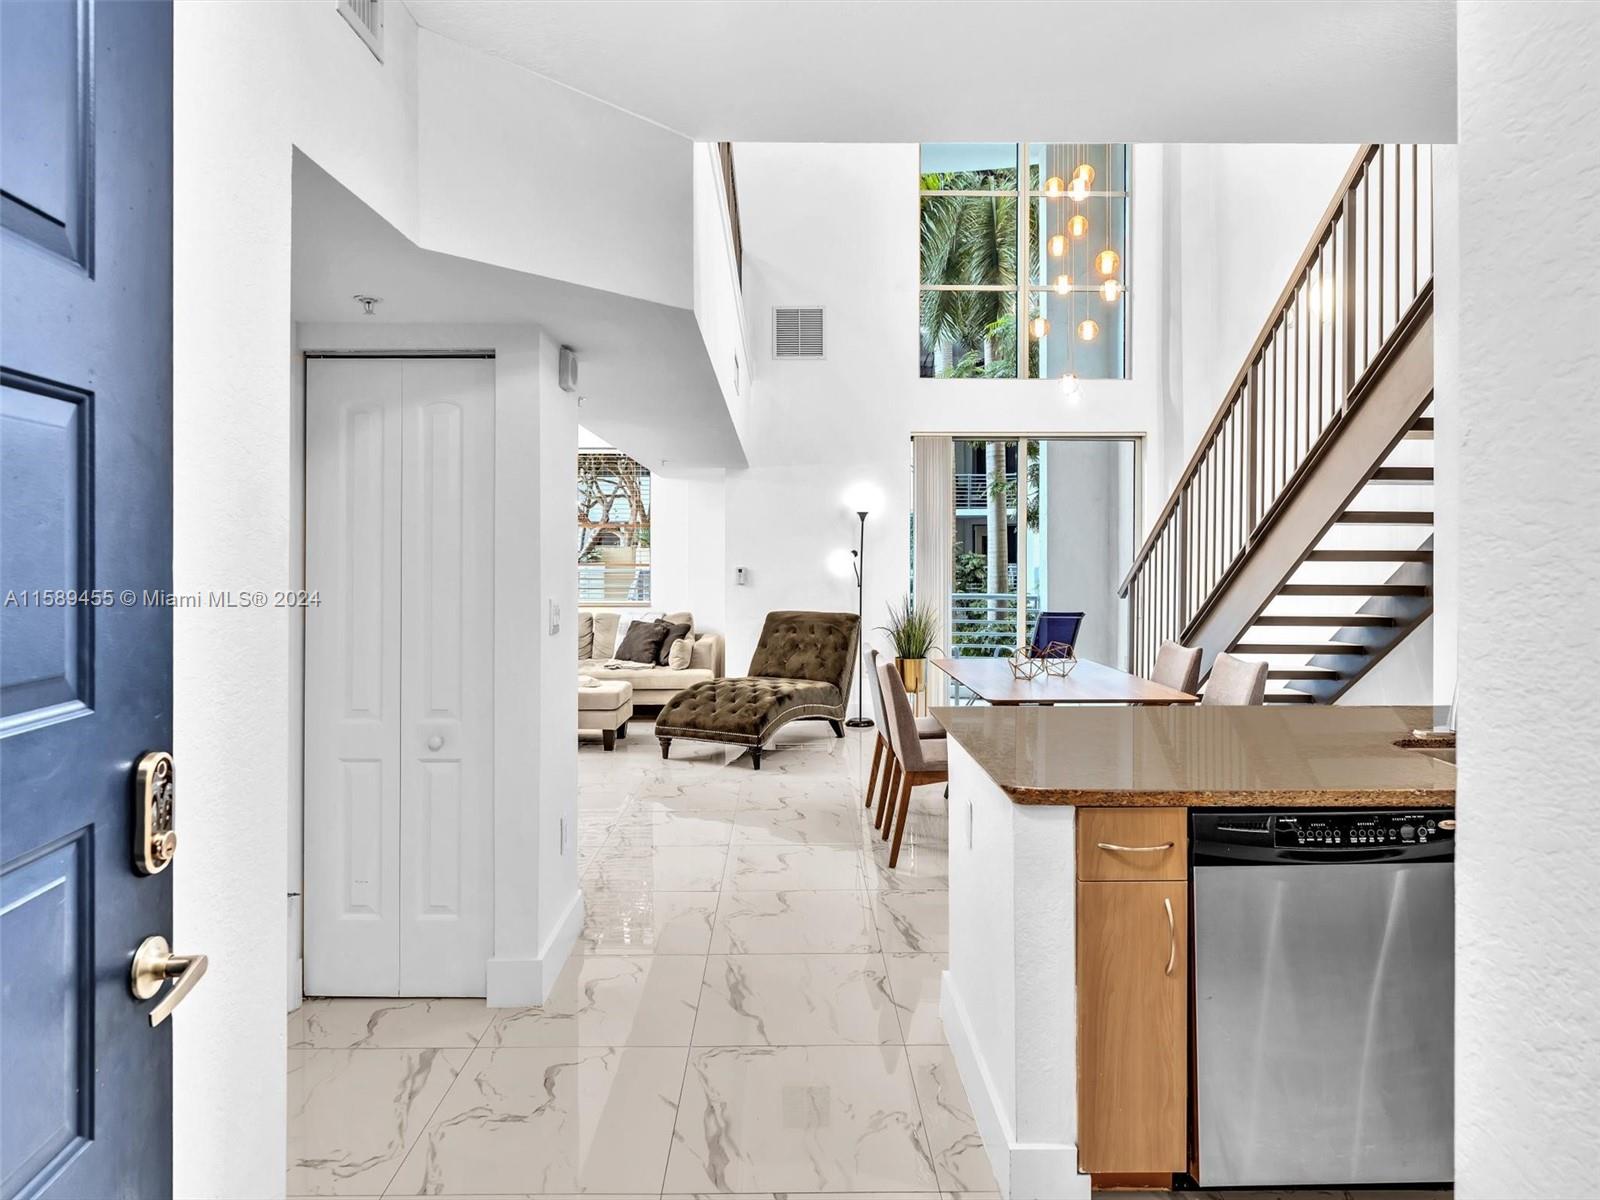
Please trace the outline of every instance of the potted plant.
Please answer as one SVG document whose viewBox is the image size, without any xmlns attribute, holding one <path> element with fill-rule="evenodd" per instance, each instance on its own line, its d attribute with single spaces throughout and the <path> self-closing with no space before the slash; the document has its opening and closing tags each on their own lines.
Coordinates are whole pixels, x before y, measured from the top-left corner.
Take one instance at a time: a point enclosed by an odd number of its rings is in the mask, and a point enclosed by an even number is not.
<svg viewBox="0 0 1600 1200">
<path fill-rule="evenodd" d="M 896 668 L 908 695 L 917 696 L 923 689 L 926 658 L 937 649 L 933 641 L 937 627 L 937 615 L 933 605 L 926 603 L 914 603 L 908 595 L 897 605 L 888 605 L 889 623 L 878 628 L 888 635 L 894 647 Z"/>
</svg>

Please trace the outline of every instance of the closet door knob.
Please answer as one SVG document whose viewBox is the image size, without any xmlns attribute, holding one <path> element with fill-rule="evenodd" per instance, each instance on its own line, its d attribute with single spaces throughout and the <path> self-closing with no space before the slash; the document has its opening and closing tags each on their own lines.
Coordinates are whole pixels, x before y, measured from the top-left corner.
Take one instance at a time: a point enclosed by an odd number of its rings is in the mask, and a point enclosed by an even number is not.
<svg viewBox="0 0 1600 1200">
<path fill-rule="evenodd" d="M 427 742 L 427 746 L 430 751 L 437 751 L 441 749 L 444 743 L 443 737 L 438 735 L 432 735 Z"/>
</svg>

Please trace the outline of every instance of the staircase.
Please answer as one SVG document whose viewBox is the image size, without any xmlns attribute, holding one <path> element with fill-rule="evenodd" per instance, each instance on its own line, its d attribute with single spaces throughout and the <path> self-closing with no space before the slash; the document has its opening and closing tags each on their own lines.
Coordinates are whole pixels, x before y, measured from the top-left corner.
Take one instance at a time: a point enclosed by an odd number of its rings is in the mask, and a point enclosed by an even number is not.
<svg viewBox="0 0 1600 1200">
<path fill-rule="evenodd" d="M 1202 678 L 1221 650 L 1269 663 L 1268 703 L 1333 703 L 1432 613 L 1433 334 L 1431 157 L 1426 146 L 1370 145 L 1362 147 L 1120 588 L 1130 602 L 1134 670 L 1148 675 L 1160 643 L 1169 639 L 1202 648 Z"/>
</svg>

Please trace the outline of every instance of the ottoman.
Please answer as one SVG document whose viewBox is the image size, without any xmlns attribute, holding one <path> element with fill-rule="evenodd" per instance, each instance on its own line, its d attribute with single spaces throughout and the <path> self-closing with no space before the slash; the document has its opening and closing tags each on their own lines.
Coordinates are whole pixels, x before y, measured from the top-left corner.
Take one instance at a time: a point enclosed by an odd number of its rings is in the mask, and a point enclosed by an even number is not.
<svg viewBox="0 0 1600 1200">
<path fill-rule="evenodd" d="M 596 686 L 578 688 L 578 731 L 597 731 L 601 733 L 604 751 L 612 751 L 618 736 L 626 737 L 627 722 L 633 717 L 632 685 L 625 681 L 608 681 L 602 680 Z"/>
</svg>

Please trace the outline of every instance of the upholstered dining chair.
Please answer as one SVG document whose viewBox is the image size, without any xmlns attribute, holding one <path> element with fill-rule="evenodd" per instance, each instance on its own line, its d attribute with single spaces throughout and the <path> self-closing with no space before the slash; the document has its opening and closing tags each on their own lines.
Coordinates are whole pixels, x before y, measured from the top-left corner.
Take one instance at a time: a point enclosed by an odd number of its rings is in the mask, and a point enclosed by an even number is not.
<svg viewBox="0 0 1600 1200">
<path fill-rule="evenodd" d="M 1267 662 L 1250 662 L 1226 653 L 1219 653 L 1214 662 L 1202 699 L 1204 705 L 1263 705 L 1268 666 Z"/>
<path fill-rule="evenodd" d="M 880 815 L 881 838 L 888 839 L 893 824 L 893 837 L 889 860 L 889 867 L 896 867 L 908 813 L 911 789 L 923 784 L 948 783 L 948 742 L 944 739 L 919 737 L 916 718 L 900 677 L 891 664 L 879 662 L 877 669 L 886 714 L 891 750 L 896 761 L 898 783 L 892 811 L 886 810 Z"/>
<path fill-rule="evenodd" d="M 878 673 L 879 655 L 875 649 L 869 649 L 870 666 L 869 679 L 877 732 L 871 769 L 863 807 L 872 807 L 877 793 L 877 813 L 875 819 L 875 828 L 882 827 L 889 799 L 898 785 L 899 764 L 889 739 L 888 711 L 885 707 L 881 684 Z M 919 739 L 944 739 L 947 732 L 934 717 L 927 716 L 915 718 Z M 878 787 L 880 764 L 882 768 L 881 788 Z"/>
<path fill-rule="evenodd" d="M 1192 648 L 1186 647 L 1175 641 L 1168 640 L 1162 643 L 1158 649 L 1150 678 L 1152 682 L 1194 695 L 1197 689 L 1202 652 L 1198 647 Z"/>
</svg>

